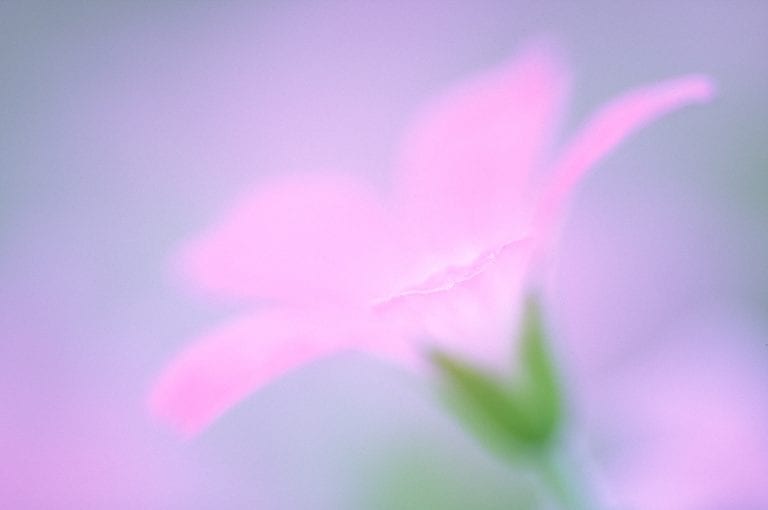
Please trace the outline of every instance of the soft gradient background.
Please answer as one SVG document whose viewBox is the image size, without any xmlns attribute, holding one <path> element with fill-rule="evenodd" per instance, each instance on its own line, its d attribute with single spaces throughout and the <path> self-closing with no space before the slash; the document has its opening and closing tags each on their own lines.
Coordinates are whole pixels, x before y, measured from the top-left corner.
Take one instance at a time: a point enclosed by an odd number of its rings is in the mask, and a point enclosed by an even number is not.
<svg viewBox="0 0 768 510">
<path fill-rule="evenodd" d="M 581 189 L 565 232 L 547 300 L 585 423 L 600 423 L 601 414 L 665 419 L 643 394 L 627 397 L 656 371 L 667 375 L 694 357 L 707 375 L 703 380 L 726 404 L 684 412 L 705 423 L 713 409 L 768 435 L 765 375 L 768 362 L 768 3 L 760 1 L 533 2 L 487 1 L 292 1 L 248 2 L 1 2 L 0 9 L 0 505 L 4 508 L 264 508 L 269 510 L 391 508 L 506 508 L 515 494 L 514 475 L 475 445 L 442 410 L 424 382 L 358 356 L 337 358 L 287 378 L 245 402 L 199 438 L 184 444 L 148 418 L 143 401 L 154 376 L 190 336 L 231 313 L 185 293 L 168 273 L 168 259 L 181 240 L 208 224 L 244 188 L 263 175 L 289 170 L 342 168 L 385 183 L 391 156 L 412 112 L 433 93 L 510 55 L 523 40 L 543 34 L 559 41 L 569 54 L 577 78 L 569 129 L 595 106 L 627 87 L 693 71 L 711 74 L 721 86 L 717 103 L 683 111 L 642 133 L 603 164 Z M 622 459 L 637 453 L 630 439 L 597 433 L 602 443 L 623 454 L 606 461 L 608 484 L 619 492 L 661 494 L 662 488 L 623 482 Z M 756 412 L 748 417 L 726 410 L 735 399 Z M 678 392 L 669 405 L 678 409 L 691 402 Z M 741 390 L 733 400 L 723 396 L 732 383 Z M 713 508 L 733 508 L 730 502 L 709 502 Z"/>
</svg>

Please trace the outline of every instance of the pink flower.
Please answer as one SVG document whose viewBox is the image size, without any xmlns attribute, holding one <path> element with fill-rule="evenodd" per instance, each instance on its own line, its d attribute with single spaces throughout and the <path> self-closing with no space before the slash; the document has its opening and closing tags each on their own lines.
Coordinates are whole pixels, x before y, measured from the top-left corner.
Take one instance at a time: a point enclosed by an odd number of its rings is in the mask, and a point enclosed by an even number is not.
<svg viewBox="0 0 768 510">
<path fill-rule="evenodd" d="M 352 177 L 338 174 L 303 174 L 272 179 L 241 199 L 216 226 L 185 246 L 179 261 L 182 274 L 209 294 L 252 302 L 254 311 L 200 337 L 171 363 L 156 385 L 149 400 L 153 412 L 187 434 L 196 433 L 246 395 L 291 370 L 344 349 L 359 349 L 420 371 L 425 365 L 424 352 L 436 348 L 492 366 L 508 359 L 509 339 L 526 279 L 539 264 L 573 188 L 586 172 L 629 134 L 667 112 L 712 97 L 712 85 L 705 77 L 684 77 L 632 91 L 603 107 L 567 145 L 551 157 L 550 144 L 562 115 L 569 87 L 569 74 L 556 56 L 545 48 L 531 47 L 503 66 L 480 75 L 436 98 L 417 118 L 407 136 L 395 168 L 392 189 L 385 194 Z"/>
</svg>

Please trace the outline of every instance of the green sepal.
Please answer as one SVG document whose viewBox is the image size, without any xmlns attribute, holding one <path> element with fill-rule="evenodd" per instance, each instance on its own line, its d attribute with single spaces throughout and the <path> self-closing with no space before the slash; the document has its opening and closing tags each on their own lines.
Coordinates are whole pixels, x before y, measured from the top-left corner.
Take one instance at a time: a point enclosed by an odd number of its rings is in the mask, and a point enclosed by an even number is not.
<svg viewBox="0 0 768 510">
<path fill-rule="evenodd" d="M 558 371 L 547 341 L 547 337 L 544 327 L 540 305 L 535 297 L 529 297 L 526 306 L 520 342 L 521 367 L 523 372 L 522 391 L 531 405 L 531 417 L 535 422 L 538 433 L 544 440 L 548 440 L 555 434 L 563 419 L 564 400 Z"/>
<path fill-rule="evenodd" d="M 555 365 L 547 345 L 539 307 L 535 298 L 530 298 L 526 304 L 519 346 L 520 369 L 516 379 L 495 374 L 441 351 L 432 352 L 431 360 L 438 369 L 445 387 L 449 402 L 474 433 L 494 450 L 505 455 L 518 456 L 530 451 L 545 448 L 554 442 L 563 417 L 562 394 Z"/>
</svg>

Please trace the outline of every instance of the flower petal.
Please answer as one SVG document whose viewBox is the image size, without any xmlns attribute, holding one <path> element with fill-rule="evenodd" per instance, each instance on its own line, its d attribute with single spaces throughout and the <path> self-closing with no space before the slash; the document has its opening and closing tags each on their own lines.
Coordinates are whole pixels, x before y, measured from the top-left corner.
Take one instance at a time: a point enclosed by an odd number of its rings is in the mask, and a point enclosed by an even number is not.
<svg viewBox="0 0 768 510">
<path fill-rule="evenodd" d="M 613 101 L 600 110 L 573 139 L 566 147 L 554 165 L 551 179 L 539 207 L 536 225 L 547 227 L 559 215 L 564 202 L 568 199 L 574 187 L 589 170 L 621 142 L 637 130 L 668 113 L 691 103 L 710 101 L 714 93 L 714 86 L 708 78 L 700 76 L 688 76 L 637 89 L 626 94 Z"/>
<path fill-rule="evenodd" d="M 427 238 L 431 245 L 473 258 L 481 251 L 511 241 L 520 230 L 518 213 L 522 207 L 524 184 L 549 142 L 565 99 L 569 81 L 568 74 L 554 53 L 545 46 L 532 46 L 506 65 L 490 71 L 439 96 L 417 119 L 405 141 L 398 168 L 398 188 L 399 198 L 411 222 L 416 222 L 420 231 L 416 235 Z"/>
<path fill-rule="evenodd" d="M 153 388 L 149 402 L 153 414 L 170 424 L 186 436 L 194 435 L 250 393 L 293 369 L 352 345 L 355 338 L 340 319 L 284 310 L 270 310 L 236 320 L 200 338 L 173 360 Z"/>
<path fill-rule="evenodd" d="M 226 297 L 271 299 L 283 302 L 308 302 L 325 304 L 364 297 L 377 292 L 389 279 L 393 258 L 400 256 L 390 229 L 388 217 L 377 196 L 371 189 L 349 177 L 332 174 L 304 174 L 279 178 L 261 186 L 238 202 L 215 227 L 191 242 L 183 249 L 178 265 L 183 276 L 208 292 Z"/>
<path fill-rule="evenodd" d="M 423 356 L 436 349 L 491 368 L 507 366 L 514 348 L 509 335 L 517 322 L 533 243 L 526 239 L 508 243 L 496 249 L 488 251 L 466 266 L 449 268 L 430 277 L 422 283 L 378 303 L 374 308 L 375 316 L 398 332 L 391 337 L 412 338 L 413 349 Z"/>
</svg>

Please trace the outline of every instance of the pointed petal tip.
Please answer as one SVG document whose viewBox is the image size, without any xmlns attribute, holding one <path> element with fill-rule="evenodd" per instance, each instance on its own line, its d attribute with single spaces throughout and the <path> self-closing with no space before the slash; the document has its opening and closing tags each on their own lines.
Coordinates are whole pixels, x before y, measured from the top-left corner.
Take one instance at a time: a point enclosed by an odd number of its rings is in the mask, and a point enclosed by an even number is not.
<svg viewBox="0 0 768 510">
<path fill-rule="evenodd" d="M 233 286 L 227 284 L 231 279 L 222 268 L 222 264 L 212 262 L 208 245 L 200 239 L 187 239 L 172 256 L 168 264 L 169 271 L 167 275 L 174 286 L 178 286 L 191 295 L 207 298 L 231 300 L 241 299 L 242 295 L 231 288 Z"/>
<path fill-rule="evenodd" d="M 215 420 L 215 416 L 202 420 L 193 417 L 179 406 L 178 399 L 174 399 L 172 389 L 168 383 L 166 374 L 154 384 L 146 401 L 146 409 L 155 422 L 164 428 L 168 429 L 180 439 L 184 441 L 191 440 Z"/>
<path fill-rule="evenodd" d="M 699 102 L 710 102 L 717 94 L 717 85 L 709 76 L 701 74 L 694 74 L 670 80 L 658 86 L 661 87 L 675 89 L 681 97 L 685 97 L 692 101 Z"/>
<path fill-rule="evenodd" d="M 237 251 L 240 247 L 233 243 L 233 237 L 219 229 L 186 238 L 170 257 L 167 263 L 168 270 L 167 277 L 172 285 L 182 289 L 191 296 L 228 304 L 240 302 L 253 299 L 256 292 L 249 284 L 248 274 L 239 268 L 238 263 L 241 257 Z"/>
<path fill-rule="evenodd" d="M 548 36 L 540 36 L 531 39 L 524 43 L 521 47 L 508 61 L 508 65 L 514 68 L 545 75 L 551 80 L 557 80 L 560 86 L 567 86 L 570 80 L 570 69 L 568 65 L 568 55 L 566 49 L 560 44 L 556 38 Z"/>
</svg>

